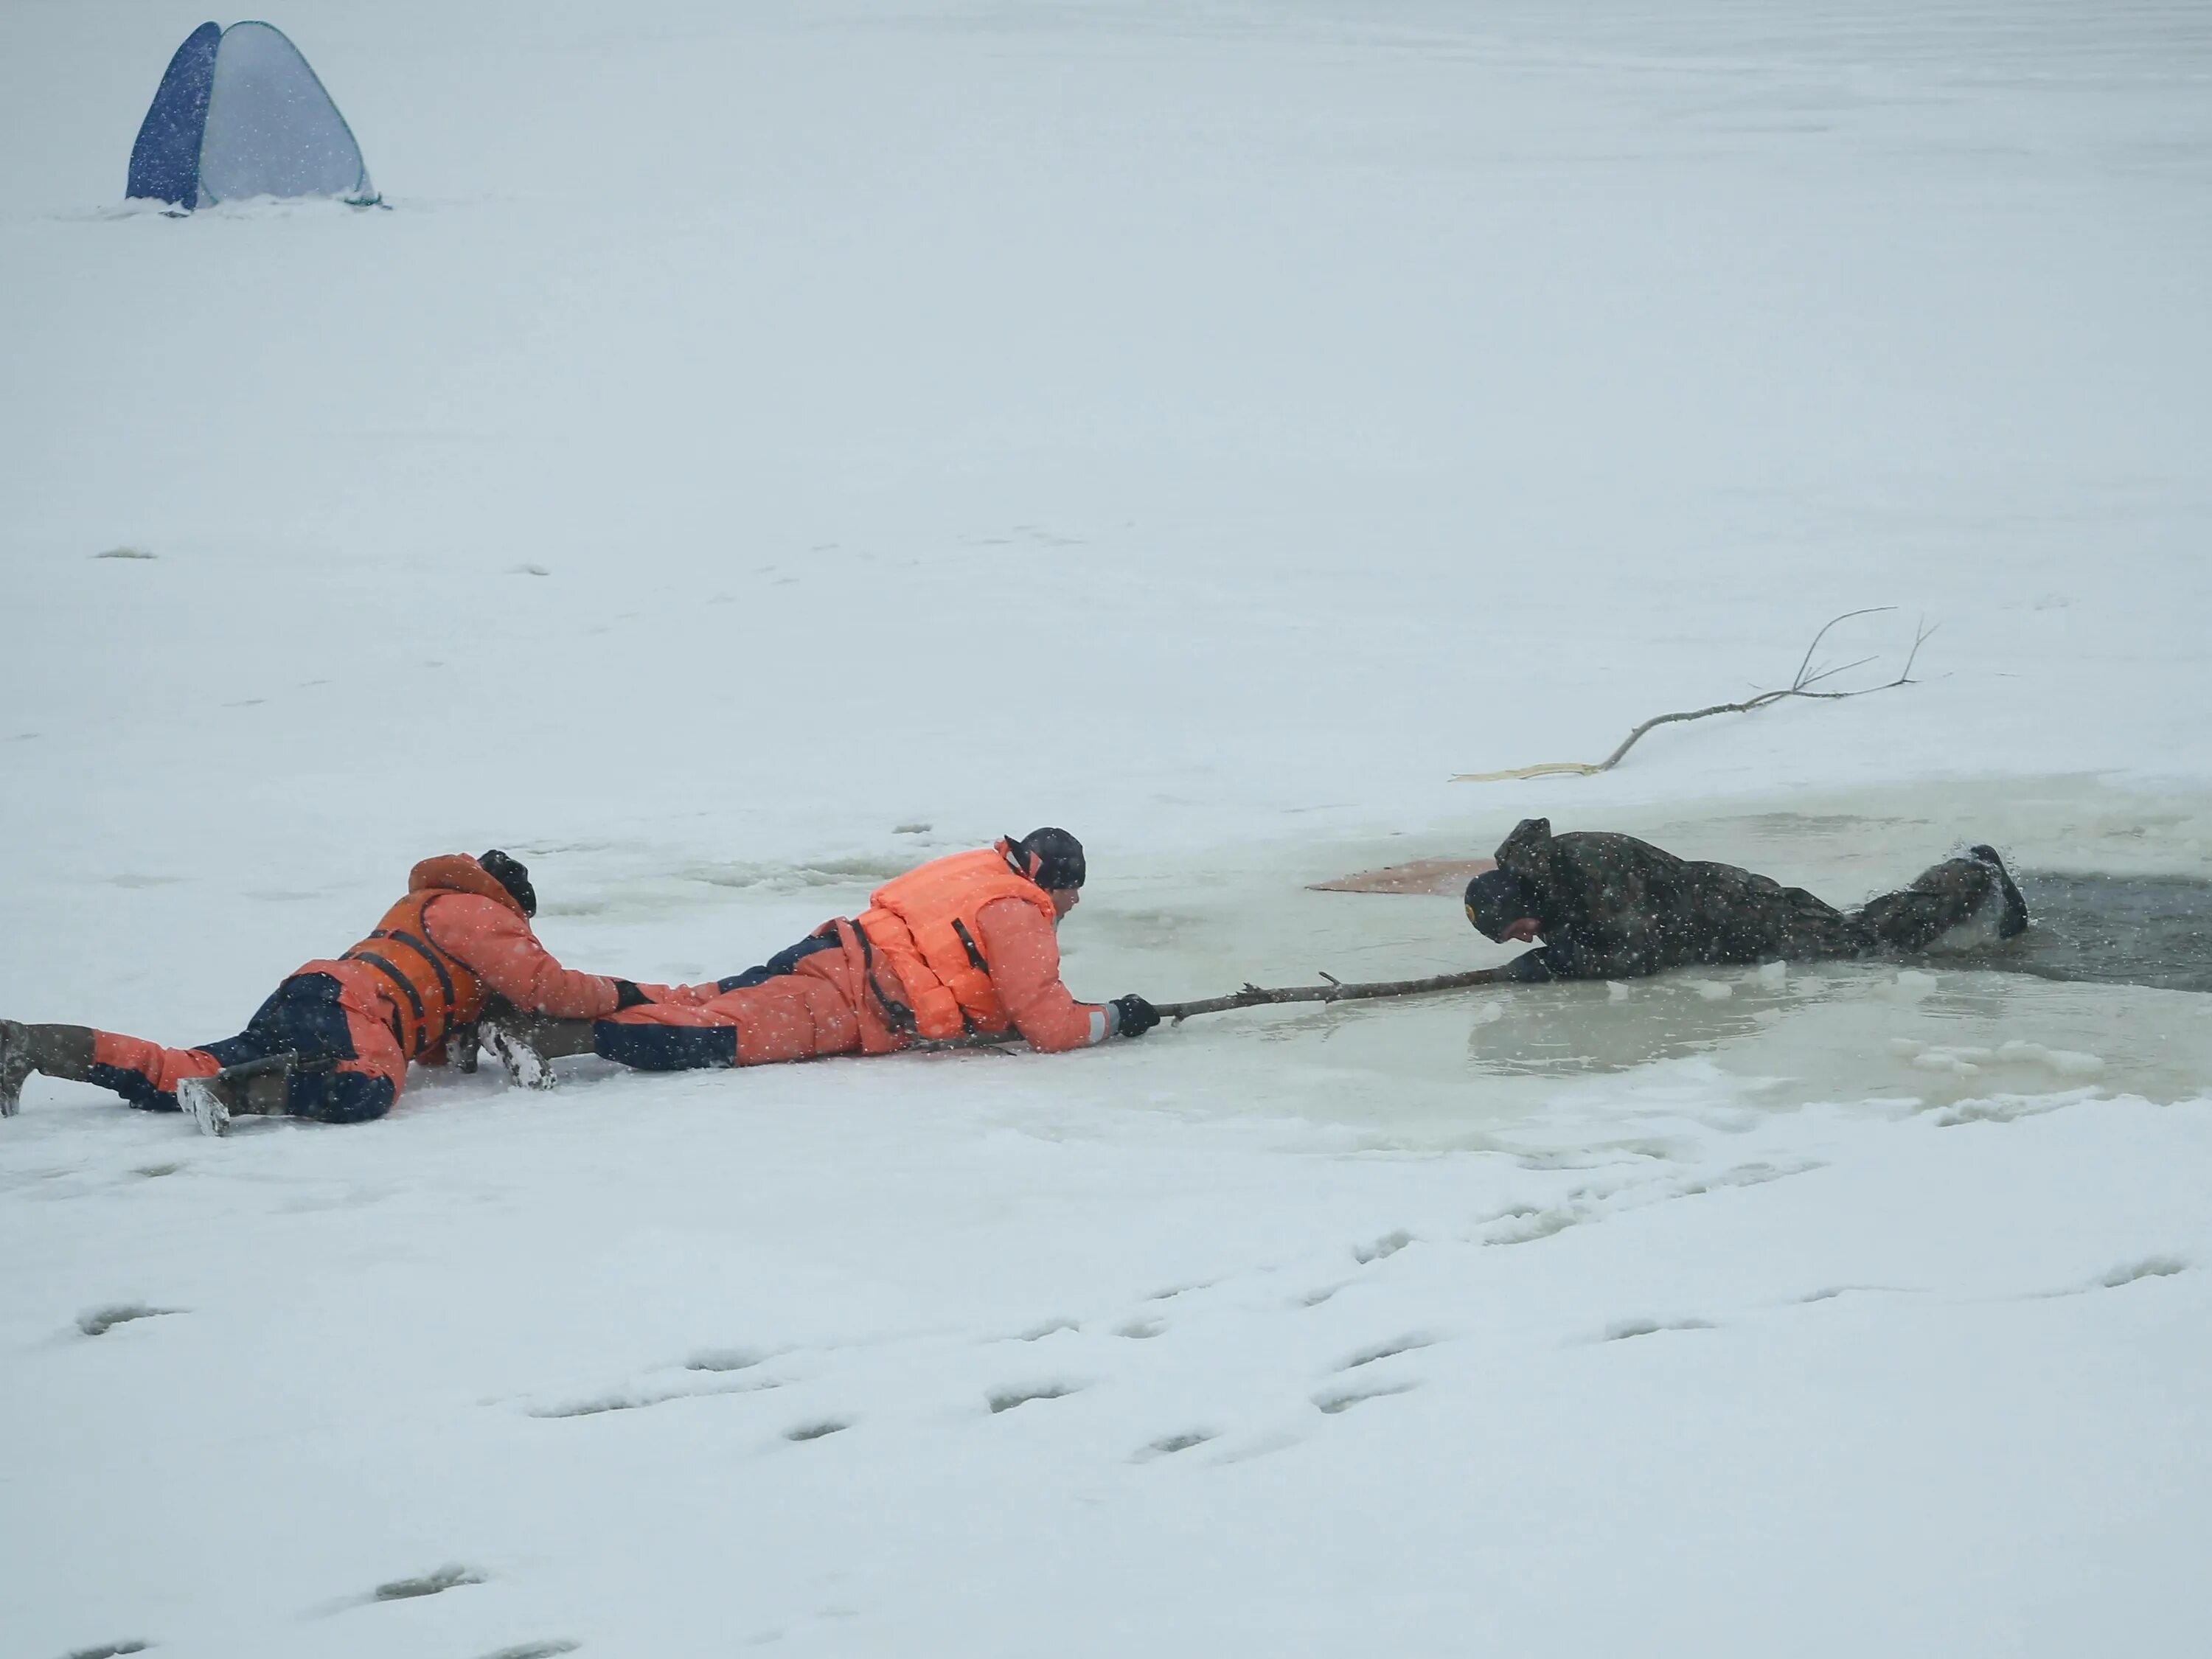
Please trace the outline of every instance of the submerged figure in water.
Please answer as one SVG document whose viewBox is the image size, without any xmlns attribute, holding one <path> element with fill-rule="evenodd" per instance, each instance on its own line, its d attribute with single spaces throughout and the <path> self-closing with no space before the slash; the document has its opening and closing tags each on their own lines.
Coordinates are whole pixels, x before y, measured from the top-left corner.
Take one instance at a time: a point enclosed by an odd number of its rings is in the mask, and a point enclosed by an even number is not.
<svg viewBox="0 0 2212 1659">
<path fill-rule="evenodd" d="M 1497 868 L 1474 877 L 1465 890 L 1467 914 L 1475 928 L 1496 942 L 1541 943 L 1510 963 L 1509 976 L 1522 981 L 1632 977 L 1679 966 L 1844 958 L 1887 951 L 1905 952 L 1969 949 L 2015 938 L 2029 926 L 2027 906 L 1996 850 L 1984 844 L 1929 868 L 1903 890 L 1878 896 L 1851 913 L 1836 909 L 1809 892 L 1733 866 L 1684 860 L 1631 836 L 1608 832 L 1553 833 L 1547 819 L 1522 822 L 1497 849 Z"/>
</svg>

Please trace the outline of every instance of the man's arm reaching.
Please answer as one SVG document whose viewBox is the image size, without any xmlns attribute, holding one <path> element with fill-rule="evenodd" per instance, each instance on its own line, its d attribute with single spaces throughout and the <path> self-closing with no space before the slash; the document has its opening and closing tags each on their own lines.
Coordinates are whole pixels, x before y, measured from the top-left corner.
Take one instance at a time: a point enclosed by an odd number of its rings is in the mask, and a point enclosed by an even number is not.
<svg viewBox="0 0 2212 1659">
<path fill-rule="evenodd" d="M 977 914 L 981 947 L 998 998 L 1018 1031 L 1032 1048 L 1043 1052 L 1060 1052 L 1103 1042 L 1118 1033 L 1122 1021 L 1113 1006 L 1078 1003 L 1061 981 L 1056 937 L 1049 922 L 1033 906 L 1017 898 L 1001 898 L 984 906 Z"/>
<path fill-rule="evenodd" d="M 520 1010 L 564 1018 L 596 1018 L 651 999 L 652 988 L 564 969 L 538 940 L 526 920 L 501 905 L 471 894 L 452 894 L 425 908 L 423 924 L 434 945 L 452 955 L 483 979 L 488 988 Z"/>
</svg>

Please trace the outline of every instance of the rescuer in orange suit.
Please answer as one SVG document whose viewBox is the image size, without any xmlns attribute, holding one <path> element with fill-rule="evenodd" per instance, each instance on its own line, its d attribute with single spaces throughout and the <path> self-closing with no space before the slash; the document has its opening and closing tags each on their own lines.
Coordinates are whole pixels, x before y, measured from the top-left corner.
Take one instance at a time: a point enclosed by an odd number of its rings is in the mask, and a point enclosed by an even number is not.
<svg viewBox="0 0 2212 1659">
<path fill-rule="evenodd" d="M 530 926 L 537 900 L 524 865 L 496 849 L 477 859 L 458 854 L 428 859 L 413 866 L 407 896 L 391 908 L 371 935 L 336 959 L 309 962 L 285 980 L 238 1036 L 183 1050 L 83 1026 L 0 1023 L 0 1116 L 15 1113 L 22 1084 L 31 1072 L 109 1088 L 141 1109 L 190 1110 L 205 1132 L 221 1134 L 233 1114 L 289 1115 L 337 1123 L 380 1117 L 398 1096 L 410 1060 L 445 1065 L 449 1042 L 472 1043 L 475 1022 L 494 994 L 516 1008 L 558 1016 L 599 1017 L 639 1005 L 667 989 L 564 969 L 538 941 Z"/>
<path fill-rule="evenodd" d="M 549 1059 L 587 1052 L 641 1070 L 677 1070 L 756 1065 L 851 1053 L 886 1054 L 924 1042 L 1019 1036 L 1037 1051 L 1059 1052 L 1144 1033 L 1159 1022 L 1150 1003 L 1133 994 L 1102 1005 L 1077 1002 L 1061 981 L 1055 927 L 1079 902 L 1086 872 L 1081 843 L 1066 830 L 1046 827 L 983 849 L 938 859 L 878 889 L 860 918 L 832 920 L 763 965 L 720 981 L 660 994 L 652 1002 L 586 1020 L 488 1019 L 483 1038 L 520 1083 L 550 1087 Z"/>
</svg>

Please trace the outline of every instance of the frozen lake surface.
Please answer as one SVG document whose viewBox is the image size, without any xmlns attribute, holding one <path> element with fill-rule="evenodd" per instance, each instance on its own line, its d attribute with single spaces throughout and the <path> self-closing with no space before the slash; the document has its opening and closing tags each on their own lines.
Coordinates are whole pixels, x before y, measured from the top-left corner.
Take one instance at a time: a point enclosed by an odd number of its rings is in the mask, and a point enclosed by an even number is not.
<svg viewBox="0 0 2212 1659">
<path fill-rule="evenodd" d="M 1448 900 L 1310 891 L 1345 871 L 1487 853 L 1522 816 L 1630 831 L 1855 902 L 1973 841 L 2002 847 L 2047 913 L 2018 970 L 1866 963 L 1218 1017 L 1079 1055 L 953 1054 L 658 1079 L 579 1062 L 550 1097 L 429 1075 L 374 1125 L 253 1124 L 224 1142 L 43 1079 L 0 1133 L 0 1626 L 9 1654 L 478 1659 L 642 1654 L 1956 1656 L 2198 1655 L 2212 1512 L 2212 1038 L 2201 936 L 2212 825 L 2203 618 L 2212 614 L 2212 13 L 2201 4 L 1784 0 L 1173 4 L 289 4 L 280 21 L 345 109 L 390 211 L 260 203 L 172 221 L 118 203 L 131 137 L 187 17 L 82 0 L 12 7 L 0 23 L 0 289 L 13 319 L 0 420 L 0 1012 L 194 1041 L 234 1030 L 280 975 L 360 936 L 423 854 L 504 845 L 531 862 L 549 945 L 581 968 L 691 981 L 748 966 L 923 858 L 1056 822 L 1085 838 L 1093 879 L 1064 933 L 1069 982 L 1086 997 L 1439 972 L 1499 960 Z M 1656 731 L 1605 777 L 1455 786 L 1451 775 L 1601 756 L 1638 720 L 1785 684 L 1823 620 L 1872 605 L 1828 641 L 1853 687 L 1894 676 L 1921 618 L 1936 625 L 1909 688 Z"/>
</svg>

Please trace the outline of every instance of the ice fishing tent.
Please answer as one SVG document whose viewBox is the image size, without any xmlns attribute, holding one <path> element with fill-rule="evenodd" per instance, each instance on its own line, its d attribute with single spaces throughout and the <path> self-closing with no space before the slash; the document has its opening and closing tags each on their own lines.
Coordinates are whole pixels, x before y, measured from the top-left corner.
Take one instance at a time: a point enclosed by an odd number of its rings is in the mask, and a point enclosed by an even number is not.
<svg viewBox="0 0 2212 1659">
<path fill-rule="evenodd" d="M 128 197 L 162 201 L 187 210 L 217 202 L 255 197 L 333 197 L 365 205 L 376 199 L 357 144 L 344 118 L 304 58 L 283 33 L 267 23 L 246 21 L 223 29 L 209 21 L 193 32 L 172 58 L 138 133 L 129 165 Z"/>
</svg>

